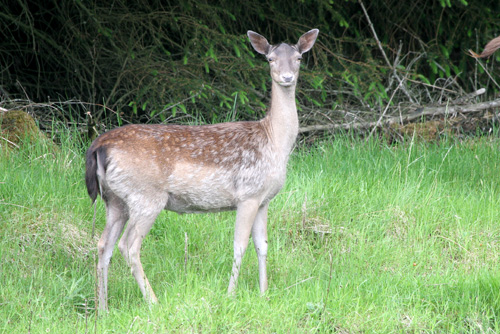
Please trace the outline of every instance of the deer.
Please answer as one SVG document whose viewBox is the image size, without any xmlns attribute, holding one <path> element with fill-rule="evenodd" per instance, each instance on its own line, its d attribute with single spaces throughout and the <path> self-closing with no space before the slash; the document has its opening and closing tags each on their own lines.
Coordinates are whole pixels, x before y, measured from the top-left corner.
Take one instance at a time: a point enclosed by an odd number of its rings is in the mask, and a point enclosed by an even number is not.
<svg viewBox="0 0 500 334">
<path fill-rule="evenodd" d="M 230 296 L 235 293 L 242 260 L 251 235 L 257 255 L 260 293 L 264 294 L 268 287 L 266 265 L 268 246 L 267 223 L 269 203 L 278 193 L 284 185 L 289 157 L 295 143 L 299 126 L 295 94 L 302 54 L 310 50 L 313 46 L 319 33 L 319 29 L 312 29 L 301 36 L 295 45 L 283 43 L 271 46 L 266 38 L 249 29 L 247 35 L 254 50 L 268 59 L 272 81 L 270 106 L 264 118 L 256 121 L 242 121 L 201 125 L 153 124 L 131 124 L 116 128 L 102 134 L 93 141 L 86 153 L 85 182 L 90 199 L 94 205 L 98 194 L 104 202 L 106 211 L 106 224 L 97 245 L 98 255 L 97 270 L 97 301 L 99 310 L 108 310 L 108 270 L 114 247 L 119 238 L 118 247 L 139 286 L 145 300 L 153 305 L 158 300 L 144 272 L 140 259 L 141 245 L 162 209 L 180 213 L 202 213 L 236 210 L 234 234 L 234 256 L 228 290 Z"/>
<path fill-rule="evenodd" d="M 500 48 L 500 36 L 497 37 L 491 40 L 485 45 L 484 49 L 481 54 L 478 54 L 469 49 L 469 52 L 472 57 L 480 59 L 481 58 L 488 58 Z"/>
</svg>

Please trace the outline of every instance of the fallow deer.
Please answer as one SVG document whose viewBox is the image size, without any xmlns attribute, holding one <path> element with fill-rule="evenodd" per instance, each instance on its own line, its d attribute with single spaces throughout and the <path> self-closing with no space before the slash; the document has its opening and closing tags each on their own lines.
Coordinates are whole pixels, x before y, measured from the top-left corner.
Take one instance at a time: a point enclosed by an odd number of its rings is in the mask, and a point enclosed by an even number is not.
<svg viewBox="0 0 500 334">
<path fill-rule="evenodd" d="M 287 162 L 298 133 L 298 118 L 295 99 L 296 86 L 302 54 L 311 50 L 320 30 L 313 29 L 301 36 L 295 46 L 284 43 L 271 46 L 264 37 L 252 31 L 247 33 L 254 50 L 266 56 L 270 65 L 272 82 L 270 109 L 265 117 L 259 121 L 235 122 L 197 126 L 175 125 L 128 125 L 111 130 L 98 137 L 91 145 L 86 154 L 86 187 L 93 203 L 99 193 L 104 201 L 106 209 L 106 224 L 98 245 L 98 302 L 100 311 L 107 309 L 108 269 L 114 246 L 123 231 L 118 247 L 131 269 L 145 299 L 154 303 L 157 299 L 144 272 L 140 259 L 140 251 L 142 242 L 154 223 L 157 216 L 163 209 L 181 213 L 197 213 L 236 210 L 236 220 L 234 234 L 234 259 L 228 292 L 234 293 L 242 260 L 251 233 L 258 257 L 260 292 L 264 293 L 268 287 L 266 270 L 267 244 L 267 218 L 269 201 L 280 191 L 285 181 Z"/>
<path fill-rule="evenodd" d="M 481 54 L 478 54 L 469 49 L 469 52 L 473 58 L 487 58 L 500 48 L 500 36 L 497 37 L 489 41 L 484 48 L 484 49 Z"/>
</svg>

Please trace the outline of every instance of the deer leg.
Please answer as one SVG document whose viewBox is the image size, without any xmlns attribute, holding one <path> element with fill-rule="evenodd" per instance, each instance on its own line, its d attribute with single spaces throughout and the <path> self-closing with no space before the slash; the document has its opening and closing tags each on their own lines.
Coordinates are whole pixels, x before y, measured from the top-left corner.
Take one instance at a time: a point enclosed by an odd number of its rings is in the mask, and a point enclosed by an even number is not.
<svg viewBox="0 0 500 334">
<path fill-rule="evenodd" d="M 144 238 L 151 228 L 162 207 L 157 210 L 149 211 L 146 213 L 138 211 L 131 213 L 129 222 L 118 245 L 120 251 L 131 269 L 131 271 L 138 284 L 143 295 L 146 300 L 151 303 L 156 303 L 157 299 L 144 272 L 142 264 L 140 260 L 140 249 Z"/>
<path fill-rule="evenodd" d="M 98 262 L 97 266 L 98 286 L 98 300 L 99 310 L 107 310 L 107 292 L 108 270 L 110 261 L 113 251 L 115 245 L 124 227 L 128 217 L 124 204 L 117 199 L 112 197 L 106 201 L 106 225 L 104 230 L 98 243 Z"/>
<path fill-rule="evenodd" d="M 257 255 L 258 259 L 259 275 L 259 284 L 261 295 L 266 291 L 268 287 L 266 265 L 267 252 L 268 248 L 267 227 L 267 222 L 268 204 L 264 204 L 264 205 L 260 207 L 257 213 L 252 229 L 252 237 L 254 245 Z"/>
<path fill-rule="evenodd" d="M 232 272 L 228 289 L 228 293 L 233 294 L 235 290 L 241 265 L 242 259 L 248 245 L 250 233 L 260 204 L 254 200 L 249 200 L 239 204 L 237 208 L 235 229 L 234 236 L 234 256 Z"/>
</svg>

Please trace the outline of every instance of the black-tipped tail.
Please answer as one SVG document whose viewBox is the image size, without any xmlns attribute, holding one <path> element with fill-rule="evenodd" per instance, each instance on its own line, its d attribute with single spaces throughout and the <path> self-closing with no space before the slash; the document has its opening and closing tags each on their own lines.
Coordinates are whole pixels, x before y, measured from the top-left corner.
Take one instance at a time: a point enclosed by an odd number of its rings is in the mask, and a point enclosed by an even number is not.
<svg viewBox="0 0 500 334">
<path fill-rule="evenodd" d="M 94 203 L 97 197 L 100 192 L 99 182 L 97 176 L 98 163 L 97 162 L 97 155 L 99 155 L 99 160 L 102 164 L 106 162 L 106 151 L 104 147 L 96 147 L 93 145 L 91 145 L 86 154 L 86 167 L 85 180 L 88 193 L 93 203 Z"/>
</svg>

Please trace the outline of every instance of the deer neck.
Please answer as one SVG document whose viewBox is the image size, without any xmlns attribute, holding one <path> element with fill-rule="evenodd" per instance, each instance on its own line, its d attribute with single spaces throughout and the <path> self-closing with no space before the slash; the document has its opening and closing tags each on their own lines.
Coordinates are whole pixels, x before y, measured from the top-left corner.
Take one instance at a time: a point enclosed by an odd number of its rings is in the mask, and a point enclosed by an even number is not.
<svg viewBox="0 0 500 334">
<path fill-rule="evenodd" d="M 272 84 L 271 101 L 269 113 L 265 119 L 269 137 L 274 146 L 284 155 L 287 156 L 291 151 L 295 142 L 298 132 L 298 118 L 295 100 L 295 85 L 287 87 L 284 87 L 273 81 Z"/>
</svg>

